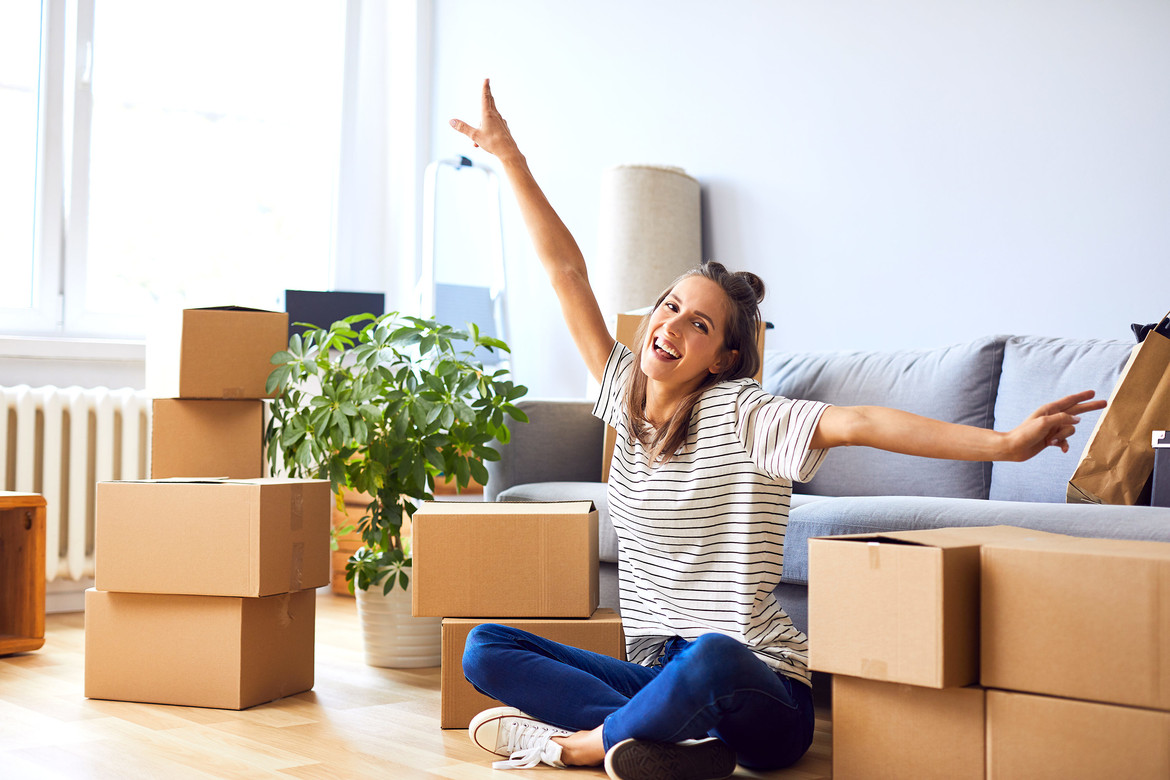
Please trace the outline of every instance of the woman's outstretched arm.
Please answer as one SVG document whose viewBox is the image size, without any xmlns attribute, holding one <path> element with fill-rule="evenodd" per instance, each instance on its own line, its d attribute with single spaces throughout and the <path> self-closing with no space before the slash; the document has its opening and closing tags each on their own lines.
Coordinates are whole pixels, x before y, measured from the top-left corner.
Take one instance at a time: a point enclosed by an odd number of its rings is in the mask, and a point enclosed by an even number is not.
<svg viewBox="0 0 1170 780">
<path fill-rule="evenodd" d="M 1029 459 L 1049 446 L 1059 447 L 1064 453 L 1069 450 L 1067 439 L 1073 435 L 1080 414 L 1105 408 L 1105 400 L 1092 401 L 1093 391 L 1084 391 L 1042 406 L 1011 431 L 1002 432 L 971 426 L 949 423 L 883 407 L 829 407 L 821 417 L 811 443 L 811 448 L 818 449 L 839 446 L 859 445 L 912 455 L 959 460 L 990 461 L 1020 461 Z"/>
<path fill-rule="evenodd" d="M 530 236 L 560 303 L 564 319 L 588 370 L 599 381 L 614 343 L 589 282 L 585 261 L 578 245 L 537 184 L 505 121 L 496 108 L 489 81 L 484 80 L 482 99 L 482 118 L 478 128 L 457 119 L 451 119 L 451 126 L 498 159 L 517 199 Z"/>
</svg>

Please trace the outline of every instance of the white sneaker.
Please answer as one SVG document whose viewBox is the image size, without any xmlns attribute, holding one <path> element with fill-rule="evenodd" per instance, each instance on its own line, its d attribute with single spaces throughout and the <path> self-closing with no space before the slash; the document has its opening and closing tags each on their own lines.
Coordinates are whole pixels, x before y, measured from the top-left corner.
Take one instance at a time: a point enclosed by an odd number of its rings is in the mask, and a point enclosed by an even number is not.
<svg viewBox="0 0 1170 780">
<path fill-rule="evenodd" d="M 493 769 L 514 769 L 533 768 L 543 763 L 556 767 L 566 766 L 561 760 L 561 745 L 552 741 L 552 737 L 567 736 L 572 733 L 539 721 L 514 708 L 508 707 L 498 707 L 483 711 L 473 718 L 469 726 L 469 736 L 475 744 L 497 755 L 507 756 L 508 760 L 493 763 Z"/>
</svg>

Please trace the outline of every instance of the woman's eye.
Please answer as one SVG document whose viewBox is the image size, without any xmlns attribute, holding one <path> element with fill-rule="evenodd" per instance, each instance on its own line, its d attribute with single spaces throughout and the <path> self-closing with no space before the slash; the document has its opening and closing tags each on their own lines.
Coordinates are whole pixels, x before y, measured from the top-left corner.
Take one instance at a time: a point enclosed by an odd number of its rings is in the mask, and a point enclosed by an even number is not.
<svg viewBox="0 0 1170 780">
<path fill-rule="evenodd" d="M 664 305 L 668 310 L 673 311 L 677 311 L 677 306 L 674 304 L 670 302 L 666 302 Z"/>
<path fill-rule="evenodd" d="M 707 326 L 701 321 L 695 321 L 694 324 L 697 329 L 704 334 L 708 332 Z"/>
</svg>

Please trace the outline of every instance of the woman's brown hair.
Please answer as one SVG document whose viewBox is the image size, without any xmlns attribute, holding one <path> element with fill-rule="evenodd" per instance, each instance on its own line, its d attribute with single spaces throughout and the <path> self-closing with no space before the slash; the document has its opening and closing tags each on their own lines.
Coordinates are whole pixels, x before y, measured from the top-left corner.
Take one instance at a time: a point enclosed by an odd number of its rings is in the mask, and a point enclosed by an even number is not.
<svg viewBox="0 0 1170 780">
<path fill-rule="evenodd" d="M 719 382 L 754 376 L 762 363 L 756 336 L 760 321 L 759 304 L 764 296 L 764 283 L 758 276 L 750 272 L 730 272 L 721 263 L 709 261 L 679 277 L 660 295 L 652 310 L 656 310 L 679 282 L 693 276 L 701 276 L 719 285 L 727 297 L 727 321 L 724 325 L 724 349 L 738 353 L 720 373 L 706 375 L 697 389 L 681 400 L 670 420 L 660 427 L 649 424 L 645 416 L 647 378 L 636 355 L 632 376 L 627 386 L 625 402 L 629 413 L 631 432 L 649 452 L 651 463 L 666 463 L 684 446 L 694 405 L 707 388 Z M 639 327 L 635 342 L 640 349 L 646 338 L 649 319 L 648 315 Z"/>
</svg>

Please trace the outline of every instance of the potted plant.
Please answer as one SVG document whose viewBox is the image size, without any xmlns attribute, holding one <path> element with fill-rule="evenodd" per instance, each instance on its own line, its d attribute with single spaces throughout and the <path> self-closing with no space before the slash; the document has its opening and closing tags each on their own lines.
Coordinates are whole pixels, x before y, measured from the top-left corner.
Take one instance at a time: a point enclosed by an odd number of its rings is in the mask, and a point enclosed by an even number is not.
<svg viewBox="0 0 1170 780">
<path fill-rule="evenodd" d="M 505 342 L 482 335 L 473 323 L 467 332 L 427 319 L 392 312 L 382 316 L 356 315 L 334 323 L 328 329 L 316 327 L 290 337 L 288 350 L 275 353 L 267 391 L 274 395 L 266 435 L 268 455 L 274 474 L 281 471 L 295 477 L 329 479 L 336 495 L 345 487 L 372 498 L 358 526 L 364 545 L 346 562 L 346 577 L 364 612 L 372 606 L 369 593 L 389 598 L 396 589 L 404 596 L 409 585 L 411 554 L 402 529 L 420 501 L 432 500 L 436 477 L 451 477 L 460 491 L 473 479 L 484 485 L 489 477 L 482 461 L 500 458 L 492 444 L 509 441 L 508 417 L 525 423 L 528 419 L 513 403 L 527 392 L 507 378 L 507 369 L 487 370 L 478 355 L 509 350 Z M 409 598 L 401 599 L 409 616 Z"/>
</svg>

